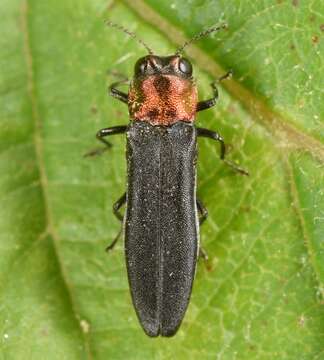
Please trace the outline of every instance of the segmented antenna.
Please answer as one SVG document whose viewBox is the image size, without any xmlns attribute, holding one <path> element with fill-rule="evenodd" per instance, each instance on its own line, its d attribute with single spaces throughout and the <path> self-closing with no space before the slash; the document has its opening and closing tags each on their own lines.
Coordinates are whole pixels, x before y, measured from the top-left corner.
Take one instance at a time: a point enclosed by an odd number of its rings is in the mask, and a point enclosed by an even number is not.
<svg viewBox="0 0 324 360">
<path fill-rule="evenodd" d="M 223 29 L 227 29 L 228 26 L 225 22 L 224 24 L 217 26 L 212 27 L 206 30 L 202 31 L 194 36 L 189 40 L 184 43 L 181 47 L 177 49 L 175 55 L 179 55 L 182 51 L 183 53 L 184 48 L 196 41 L 208 35 L 213 32 L 216 32 Z"/>
<path fill-rule="evenodd" d="M 150 55 L 152 55 L 154 54 L 151 48 L 133 32 L 124 27 L 120 25 L 110 21 L 111 20 L 106 20 L 105 22 L 107 26 L 113 27 L 125 33 L 134 39 L 139 43 L 144 46 Z"/>
</svg>

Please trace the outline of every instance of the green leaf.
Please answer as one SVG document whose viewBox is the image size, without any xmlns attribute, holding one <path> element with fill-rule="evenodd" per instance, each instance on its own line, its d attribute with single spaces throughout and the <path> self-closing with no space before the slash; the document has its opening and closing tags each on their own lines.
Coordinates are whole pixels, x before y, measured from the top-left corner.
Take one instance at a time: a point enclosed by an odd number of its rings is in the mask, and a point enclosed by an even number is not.
<svg viewBox="0 0 324 360">
<path fill-rule="evenodd" d="M 322 1 L 257 1 L 251 2 L 203 0 L 181 1 L 66 1 L 2 0 L 0 7 L 2 16 L 1 27 L 0 190 L 0 328 L 1 354 L 4 359 L 321 359 L 324 355 L 324 241 L 324 158 L 323 47 L 324 7 Z M 201 140 L 198 173 L 198 194 L 209 210 L 209 218 L 201 229 L 201 241 L 210 258 L 209 268 L 199 261 L 190 307 L 179 331 L 174 338 L 149 339 L 143 332 L 136 317 L 129 294 L 122 243 L 108 256 L 104 250 L 118 232 L 120 225 L 111 212 L 112 204 L 125 190 L 125 138 L 114 137 L 112 150 L 97 158 L 84 158 L 83 154 L 97 145 L 93 135 L 102 127 L 128 123 L 128 114 L 124 104 L 106 96 L 106 87 L 115 79 L 108 71 L 113 70 L 131 76 L 136 59 L 145 54 L 145 49 L 124 33 L 104 26 L 103 20 L 108 18 L 134 31 L 160 55 L 170 54 L 187 39 L 211 25 L 226 21 L 229 29 L 210 36 L 187 48 L 186 54 L 193 62 L 201 99 L 211 97 L 210 82 L 232 68 L 235 77 L 222 83 L 219 102 L 215 108 L 199 114 L 197 124 L 219 131 L 230 146 L 229 157 L 251 172 L 248 178 L 237 175 L 218 160 L 218 148 L 207 140 Z"/>
</svg>

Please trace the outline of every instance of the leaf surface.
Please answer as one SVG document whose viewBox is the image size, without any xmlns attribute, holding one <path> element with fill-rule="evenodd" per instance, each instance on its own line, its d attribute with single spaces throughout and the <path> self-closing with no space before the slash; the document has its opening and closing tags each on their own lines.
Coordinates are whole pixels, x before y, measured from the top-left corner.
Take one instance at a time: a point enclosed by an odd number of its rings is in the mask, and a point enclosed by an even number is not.
<svg viewBox="0 0 324 360">
<path fill-rule="evenodd" d="M 324 355 L 323 295 L 324 291 L 324 209 L 323 44 L 324 10 L 322 1 L 260 1 L 250 2 L 193 0 L 186 3 L 179 1 L 66 1 L 2 0 L 0 7 L 2 15 L 1 35 L 0 182 L 0 316 L 2 357 L 6 359 L 280 359 L 321 359 Z M 106 86 L 116 80 L 110 70 L 132 76 L 134 62 L 145 53 L 145 49 L 123 33 L 103 26 L 103 20 L 108 18 L 133 30 L 160 55 L 171 54 L 186 40 L 203 29 L 223 21 L 228 22 L 228 30 L 213 35 L 186 49 L 186 54 L 193 62 L 201 100 L 211 96 L 210 82 L 232 68 L 235 76 L 221 85 L 219 102 L 215 108 L 198 114 L 197 124 L 220 132 L 230 147 L 228 157 L 250 171 L 249 178 L 236 175 L 218 159 L 219 149 L 213 142 L 199 139 L 198 194 L 209 210 L 209 217 L 201 230 L 201 241 L 210 258 L 209 267 L 199 262 L 190 306 L 179 332 L 172 338 L 148 339 L 140 328 L 129 295 L 122 242 L 108 256 L 104 250 L 117 234 L 120 225 L 111 212 L 112 205 L 125 190 L 125 138 L 116 136 L 112 140 L 114 147 L 100 157 L 89 159 L 81 156 L 96 145 L 94 135 L 99 128 L 128 123 L 127 107 L 106 95 Z"/>
</svg>

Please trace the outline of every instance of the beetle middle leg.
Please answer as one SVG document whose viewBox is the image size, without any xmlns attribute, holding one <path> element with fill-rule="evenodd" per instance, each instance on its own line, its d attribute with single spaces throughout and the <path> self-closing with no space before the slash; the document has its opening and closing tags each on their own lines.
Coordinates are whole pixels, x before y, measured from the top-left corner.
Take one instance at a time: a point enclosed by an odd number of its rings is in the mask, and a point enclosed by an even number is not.
<svg viewBox="0 0 324 360">
<path fill-rule="evenodd" d="M 113 205 L 113 213 L 116 217 L 122 224 L 123 221 L 123 216 L 120 212 L 121 207 L 126 203 L 126 193 L 124 193 Z M 106 250 L 107 252 L 113 249 L 120 237 L 123 229 L 121 225 L 121 228 L 112 243 L 106 247 Z"/>
<path fill-rule="evenodd" d="M 207 209 L 201 201 L 202 200 L 196 199 L 197 209 L 200 215 L 199 220 L 200 227 L 202 225 L 207 218 L 208 216 L 208 211 Z M 206 251 L 200 246 L 199 249 L 199 257 L 206 261 L 208 260 L 208 255 Z"/>
<path fill-rule="evenodd" d="M 112 147 L 112 144 L 103 137 L 107 137 L 106 136 L 118 134 L 125 133 L 127 129 L 127 125 L 120 125 L 122 126 L 117 126 L 106 128 L 104 128 L 98 131 L 96 135 L 96 138 L 104 144 L 106 145 L 106 147 L 98 148 L 90 151 L 84 155 L 84 157 L 100 155 L 105 151 Z"/>
</svg>

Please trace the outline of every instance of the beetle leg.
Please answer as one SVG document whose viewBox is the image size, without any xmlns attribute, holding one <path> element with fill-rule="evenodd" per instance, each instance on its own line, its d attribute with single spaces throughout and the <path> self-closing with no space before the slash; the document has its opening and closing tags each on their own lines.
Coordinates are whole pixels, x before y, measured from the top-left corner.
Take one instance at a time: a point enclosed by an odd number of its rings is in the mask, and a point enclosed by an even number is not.
<svg viewBox="0 0 324 360">
<path fill-rule="evenodd" d="M 120 134 L 126 132 L 127 128 L 127 125 L 123 125 L 121 126 L 116 126 L 102 129 L 97 132 L 96 137 L 97 139 L 106 145 L 106 147 L 94 149 L 85 154 L 84 157 L 99 155 L 100 155 L 105 151 L 112 147 L 111 143 L 104 139 L 104 137 L 111 135 Z"/>
<path fill-rule="evenodd" d="M 196 112 L 201 111 L 207 109 L 215 105 L 218 99 L 219 95 L 218 90 L 215 83 L 214 82 L 210 84 L 213 90 L 213 97 L 207 100 L 199 101 L 197 104 Z"/>
<path fill-rule="evenodd" d="M 124 193 L 113 205 L 113 212 L 114 214 L 121 223 L 123 220 L 123 216 L 119 211 L 122 206 L 126 203 L 126 193 Z M 113 249 L 120 237 L 122 233 L 122 225 L 121 228 L 117 235 L 113 241 L 110 245 L 106 247 L 106 250 L 107 252 Z"/>
<path fill-rule="evenodd" d="M 120 213 L 120 209 L 126 202 L 126 191 L 113 205 L 113 212 L 117 219 L 121 221 L 122 222 L 124 217 L 123 214 Z"/>
<path fill-rule="evenodd" d="M 208 211 L 207 209 L 201 201 L 199 198 L 196 199 L 197 209 L 200 215 L 199 220 L 199 224 L 202 225 L 207 218 L 208 216 Z M 199 248 L 199 252 L 198 256 L 204 260 L 205 261 L 209 260 L 208 259 L 208 255 L 206 251 L 200 246 Z"/>
<path fill-rule="evenodd" d="M 111 135 L 120 134 L 126 132 L 127 128 L 127 125 L 123 125 L 121 126 L 116 126 L 102 129 L 97 132 L 96 136 L 98 140 L 105 144 L 108 148 L 112 146 L 111 143 L 104 139 L 104 137 Z"/>
<path fill-rule="evenodd" d="M 231 70 L 224 75 L 215 81 L 211 83 L 211 85 L 213 92 L 213 97 L 210 99 L 198 102 L 197 105 L 196 112 L 201 111 L 209 108 L 215 105 L 217 102 L 219 95 L 217 87 L 217 84 L 233 75 Z"/>
<path fill-rule="evenodd" d="M 199 247 L 199 251 L 198 255 L 200 259 L 201 258 L 206 262 L 207 262 L 209 258 L 207 252 L 201 247 Z"/>
<path fill-rule="evenodd" d="M 124 83 L 128 83 L 128 79 L 123 79 L 123 80 L 116 82 L 115 82 L 109 86 L 109 94 L 115 98 L 126 104 L 128 103 L 128 95 L 125 93 L 117 89 L 116 87 Z"/>
<path fill-rule="evenodd" d="M 202 225 L 207 218 L 208 216 L 208 211 L 207 209 L 201 201 L 197 197 L 196 202 L 198 211 L 200 215 L 199 220 L 199 224 Z"/>
<path fill-rule="evenodd" d="M 203 128 L 197 128 L 197 135 L 203 137 L 207 137 L 220 142 L 221 148 L 220 158 L 229 166 L 234 170 L 242 175 L 249 175 L 248 171 L 245 170 L 241 168 L 234 163 L 226 159 L 225 158 L 226 149 L 224 141 L 222 137 L 219 133 Z"/>
</svg>

